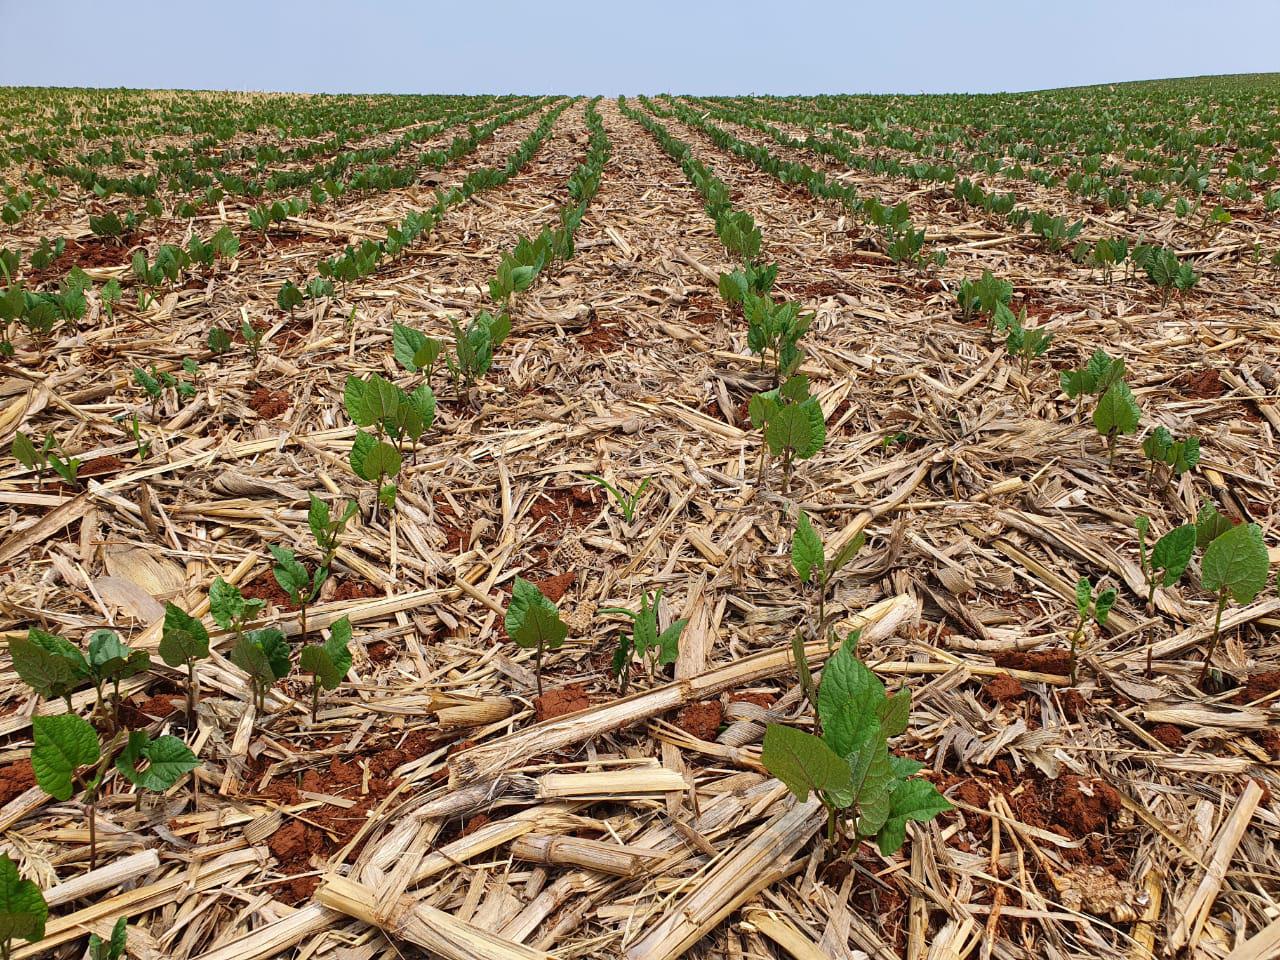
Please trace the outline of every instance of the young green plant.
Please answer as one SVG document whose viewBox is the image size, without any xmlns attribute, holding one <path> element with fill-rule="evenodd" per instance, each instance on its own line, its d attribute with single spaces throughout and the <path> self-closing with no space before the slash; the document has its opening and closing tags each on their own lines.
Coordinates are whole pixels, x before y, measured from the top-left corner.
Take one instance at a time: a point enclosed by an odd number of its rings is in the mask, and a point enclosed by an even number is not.
<svg viewBox="0 0 1280 960">
<path fill-rule="evenodd" d="M 1137 516 L 1134 521 L 1138 534 L 1140 569 L 1147 583 L 1148 591 L 1146 603 L 1148 612 L 1153 614 L 1155 593 L 1158 586 L 1169 587 L 1176 583 L 1187 568 L 1196 547 L 1197 531 L 1195 524 L 1186 524 L 1178 527 L 1166 534 L 1157 541 L 1151 551 L 1147 551 L 1147 539 L 1150 527 L 1150 520 L 1144 516 Z M 1146 673 L 1148 677 L 1153 673 L 1152 652 L 1154 644 L 1148 644 Z"/>
<path fill-rule="evenodd" d="M 233 633 L 235 638 L 229 658 L 249 676 L 253 704 L 260 711 L 265 710 L 267 688 L 288 674 L 290 667 L 290 651 L 280 629 L 270 627 L 246 632 L 246 625 L 259 614 L 265 605 L 263 600 L 245 598 L 237 587 L 218 576 L 210 588 L 210 614 L 220 627 Z"/>
<path fill-rule="evenodd" d="M 329 637 L 321 644 L 304 645 L 300 655 L 300 669 L 312 675 L 311 721 L 315 723 L 318 713 L 320 688 L 330 692 L 338 687 L 353 664 L 349 645 L 352 635 L 352 626 L 348 617 L 344 617 L 332 624 Z"/>
<path fill-rule="evenodd" d="M 1077 614 L 1077 621 L 1070 638 L 1070 681 L 1073 686 L 1078 682 L 1078 651 L 1086 627 L 1091 620 L 1099 627 L 1104 627 L 1118 595 L 1114 589 L 1107 589 L 1096 594 L 1088 577 L 1082 577 L 1077 582 L 1075 595 Z"/>
<path fill-rule="evenodd" d="M 826 558 L 823 544 L 806 513 L 800 510 L 791 546 L 791 565 L 803 584 L 815 583 L 817 593 L 817 621 L 813 629 L 815 639 L 826 638 L 830 651 L 831 637 L 826 630 L 826 604 L 832 580 L 837 572 L 854 558 L 866 541 L 865 533 L 860 532 L 847 543 L 829 562 Z"/>
<path fill-rule="evenodd" d="M 90 845 L 90 868 L 96 867 L 96 822 L 95 811 L 98 792 L 113 755 L 124 744 L 125 734 L 117 734 L 104 749 L 93 726 L 78 715 L 69 713 L 49 716 L 32 717 L 33 739 L 31 761 L 37 785 L 47 794 L 57 800 L 65 802 L 78 792 L 82 792 L 82 802 L 85 806 Z"/>
<path fill-rule="evenodd" d="M 629 527 L 633 521 L 638 503 L 651 482 L 651 477 L 644 477 L 632 492 L 628 493 L 599 475 L 587 474 L 587 478 L 606 490 L 614 501 L 622 511 L 624 520 Z"/>
<path fill-rule="evenodd" d="M 517 576 L 513 585 L 512 598 L 506 611 L 504 624 L 507 636 L 521 648 L 536 650 L 536 671 L 538 696 L 543 695 L 542 663 L 545 650 L 559 648 L 567 636 L 568 628 L 560 616 L 556 604 L 547 598 L 534 584 Z"/>
<path fill-rule="evenodd" d="M 209 635 L 202 622 L 171 602 L 167 602 L 165 609 L 165 614 L 158 651 L 165 664 L 174 668 L 186 668 L 188 675 L 188 687 L 186 701 L 186 710 L 189 724 L 195 724 L 195 713 L 199 690 L 195 669 L 196 662 L 209 657 Z"/>
<path fill-rule="evenodd" d="M 633 656 L 639 655 L 647 665 L 650 676 L 654 675 L 657 666 L 674 663 L 678 655 L 680 638 L 688 622 L 687 617 L 678 620 L 659 633 L 658 614 L 662 593 L 660 588 L 652 599 L 646 591 L 642 596 L 641 609 L 637 611 L 616 607 L 601 608 L 600 613 L 612 613 L 628 617 L 632 623 L 632 633 L 620 635 L 611 666 L 614 677 L 619 681 L 621 693 L 626 694 L 629 683 L 630 667 Z"/>
<path fill-rule="evenodd" d="M 14 940 L 24 940 L 31 944 L 43 940 L 48 914 L 48 906 L 40 888 L 32 881 L 21 877 L 15 864 L 6 853 L 0 853 L 0 960 L 11 960 Z"/>
<path fill-rule="evenodd" d="M 1219 642 L 1222 616 L 1229 598 L 1240 604 L 1251 603 L 1266 585 L 1269 571 L 1269 558 L 1260 527 L 1253 522 L 1234 526 L 1217 535 L 1205 548 L 1201 566 L 1203 588 L 1217 594 L 1213 633 L 1200 676 L 1201 684 L 1206 678 Z"/>
<path fill-rule="evenodd" d="M 907 821 L 927 822 L 953 807 L 929 781 L 913 777 L 924 765 L 889 752 L 888 741 L 906 731 L 910 709 L 910 693 L 906 688 L 889 697 L 881 681 L 853 655 L 850 643 L 842 644 L 825 666 L 816 696 L 821 737 L 780 724 L 767 725 L 761 758 L 766 768 L 805 803 L 812 792 L 824 806 L 828 814 L 827 844 L 835 842 L 842 811 L 851 825 L 856 840 L 873 839 L 886 857 L 903 846 Z"/>
</svg>

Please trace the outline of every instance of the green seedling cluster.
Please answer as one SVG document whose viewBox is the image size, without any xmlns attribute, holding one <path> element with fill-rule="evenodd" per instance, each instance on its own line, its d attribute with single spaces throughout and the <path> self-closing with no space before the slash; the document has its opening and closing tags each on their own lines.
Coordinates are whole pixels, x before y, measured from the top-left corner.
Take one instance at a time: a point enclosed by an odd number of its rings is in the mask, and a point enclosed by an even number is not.
<svg viewBox="0 0 1280 960">
<path fill-rule="evenodd" d="M 688 622 L 687 618 L 676 620 L 664 630 L 659 631 L 658 614 L 663 592 L 659 590 L 651 599 L 647 592 L 642 594 L 639 612 L 617 607 L 600 608 L 599 613 L 621 615 L 630 619 L 633 628 L 629 634 L 620 634 L 611 664 L 611 671 L 623 694 L 628 691 L 631 662 L 637 655 L 646 665 L 650 676 L 654 675 L 657 668 L 674 663 L 679 655 L 679 641 Z"/>
<path fill-rule="evenodd" d="M 29 435 L 18 430 L 11 444 L 11 454 L 22 465 L 35 472 L 38 491 L 42 489 L 45 470 L 50 470 L 68 485 L 75 486 L 78 482 L 78 474 L 82 461 L 65 453 L 52 433 L 46 434 L 39 447 Z"/>
<path fill-rule="evenodd" d="M 833 640 L 827 629 L 827 619 L 826 606 L 834 576 L 853 559 L 865 544 L 865 534 L 860 532 L 849 540 L 831 559 L 827 559 L 822 541 L 806 513 L 800 510 L 791 546 L 791 565 L 802 584 L 811 584 L 815 587 L 817 612 L 816 621 L 813 626 L 814 639 L 826 638 L 829 649 Z"/>
<path fill-rule="evenodd" d="M 762 430 L 768 453 L 776 458 L 781 458 L 783 479 L 782 492 L 788 493 L 794 461 L 809 459 L 822 449 L 826 438 L 825 415 L 817 399 L 809 393 L 808 376 L 797 374 L 788 379 L 780 388 L 756 394 L 750 399 L 748 411 L 753 427 Z M 765 448 L 761 448 L 759 472 L 762 481 L 766 463 Z"/>
<path fill-rule="evenodd" d="M 1078 682 L 1078 672 L 1079 650 L 1087 625 L 1091 622 L 1100 627 L 1105 627 L 1111 611 L 1117 599 L 1117 592 L 1112 588 L 1095 593 L 1093 585 L 1087 577 L 1082 577 L 1077 582 L 1075 595 L 1077 620 L 1069 640 L 1070 656 L 1070 679 L 1073 686 Z"/>
</svg>

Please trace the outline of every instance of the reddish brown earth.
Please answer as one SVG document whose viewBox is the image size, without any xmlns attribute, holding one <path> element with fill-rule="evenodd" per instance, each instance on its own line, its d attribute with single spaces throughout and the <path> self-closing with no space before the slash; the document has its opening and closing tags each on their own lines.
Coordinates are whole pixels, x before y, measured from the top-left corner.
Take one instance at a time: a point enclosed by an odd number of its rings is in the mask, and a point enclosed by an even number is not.
<svg viewBox="0 0 1280 960">
<path fill-rule="evenodd" d="M 584 683 L 574 683 L 561 688 L 546 691 L 543 695 L 534 698 L 535 716 L 538 721 L 548 720 L 588 708 L 591 702 Z"/>
<path fill-rule="evenodd" d="M 375 598 L 383 595 L 383 591 L 373 584 L 357 578 L 340 578 L 332 598 L 337 601 Z"/>
<path fill-rule="evenodd" d="M 576 579 L 576 572 L 570 571 L 561 574 L 536 581 L 534 581 L 534 585 L 550 600 L 554 602 L 561 600 L 566 592 L 574 583 Z"/>
<path fill-rule="evenodd" d="M 27 758 L 0 767 L 0 807 L 35 785 L 34 773 L 31 763 Z"/>
<path fill-rule="evenodd" d="M 1180 389 L 1184 396 L 1199 399 L 1210 399 L 1219 397 L 1224 393 L 1224 389 L 1219 372 L 1216 368 L 1204 368 L 1198 371 L 1191 371 L 1184 374 L 1175 381 L 1175 385 Z"/>
<path fill-rule="evenodd" d="M 1241 690 L 1237 692 L 1233 698 L 1233 702 L 1242 705 L 1260 701 L 1280 691 L 1280 670 L 1251 674 Z"/>
<path fill-rule="evenodd" d="M 262 419 L 274 419 L 287 411 L 292 404 L 292 400 L 288 393 L 282 390 L 273 391 L 265 387 L 258 387 L 249 398 L 248 404 Z"/>
<path fill-rule="evenodd" d="M 718 700 L 710 700 L 684 706 L 677 714 L 676 725 L 698 739 L 706 741 L 714 741 L 724 713 Z"/>
<path fill-rule="evenodd" d="M 987 697 L 998 703 L 1004 703 L 1015 700 L 1025 696 L 1026 691 L 1021 682 L 1007 674 L 999 674 L 984 684 L 982 690 Z"/>
<path fill-rule="evenodd" d="M 78 477 L 94 477 L 115 474 L 126 468 L 125 463 L 116 456 L 110 455 L 90 459 L 82 463 L 78 472 Z"/>
<path fill-rule="evenodd" d="M 1020 670 L 1063 676 L 1070 675 L 1070 652 L 1064 649 L 1056 649 L 1041 651 L 1005 651 L 994 654 L 995 665 L 1005 669 Z"/>
<path fill-rule="evenodd" d="M 1180 749 L 1184 742 L 1184 736 L 1180 728 L 1172 724 L 1162 723 L 1152 727 L 1149 732 L 1157 740 L 1164 745 L 1172 749 Z"/>
<path fill-rule="evenodd" d="M 242 594 L 247 598 L 265 600 L 268 608 L 273 607 L 288 610 L 298 609 L 281 587 L 270 570 L 265 570 L 242 588 Z"/>
<path fill-rule="evenodd" d="M 776 696 L 772 694 L 764 692 L 736 692 L 731 697 L 731 701 L 752 703 L 766 709 L 772 706 L 776 700 Z"/>
<path fill-rule="evenodd" d="M 419 730 L 408 735 L 400 745 L 368 752 L 345 762 L 333 756 L 325 768 L 306 770 L 298 787 L 292 775 L 277 776 L 259 795 L 287 807 L 302 802 L 301 792 L 328 794 L 356 801 L 354 807 L 344 808 L 325 804 L 305 812 L 300 819 L 290 821 L 268 840 L 268 846 L 278 862 L 280 873 L 289 875 L 314 871 L 312 859 L 323 860 L 355 836 L 371 812 L 394 788 L 398 780 L 392 776 L 394 770 L 436 748 L 439 742 L 429 731 Z M 294 905 L 309 900 L 319 881 L 319 877 L 299 877 L 283 881 L 276 889 L 276 896 L 284 902 Z M 365 775 L 362 760 L 369 770 L 368 793 L 361 793 Z"/>
</svg>

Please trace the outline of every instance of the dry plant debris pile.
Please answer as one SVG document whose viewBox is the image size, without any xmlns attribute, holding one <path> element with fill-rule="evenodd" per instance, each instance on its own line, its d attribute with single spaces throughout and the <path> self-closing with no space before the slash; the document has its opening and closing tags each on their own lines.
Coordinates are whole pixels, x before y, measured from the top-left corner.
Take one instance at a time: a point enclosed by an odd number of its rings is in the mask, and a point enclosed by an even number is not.
<svg viewBox="0 0 1280 960">
<path fill-rule="evenodd" d="M 1268 74 L 986 97 L 356 97 L 6 89 L 0 251 L 0 946 L 8 957 L 269 958 L 503 957 L 1262 958 L 1280 956 L 1280 609 L 1276 479 L 1280 350 L 1279 79 Z"/>
</svg>

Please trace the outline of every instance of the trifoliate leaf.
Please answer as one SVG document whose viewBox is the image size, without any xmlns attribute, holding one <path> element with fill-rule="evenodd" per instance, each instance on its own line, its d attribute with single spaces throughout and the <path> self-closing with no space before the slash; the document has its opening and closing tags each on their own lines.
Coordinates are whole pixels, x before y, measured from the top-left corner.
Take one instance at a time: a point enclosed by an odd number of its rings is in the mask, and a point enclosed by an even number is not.
<svg viewBox="0 0 1280 960">
<path fill-rule="evenodd" d="M 505 614 L 505 629 L 509 638 L 519 646 L 527 649 L 541 646 L 547 649 L 556 649 L 563 643 L 568 631 L 567 625 L 561 620 L 557 606 L 544 596 L 536 586 L 518 576 L 514 583 L 512 597 Z"/>
<path fill-rule="evenodd" d="M 300 656 L 300 669 L 313 674 L 324 690 L 332 690 L 338 687 L 351 667 L 353 657 L 348 647 L 353 631 L 348 617 L 344 617 L 333 624 L 329 637 L 323 645 L 306 645 Z"/>
<path fill-rule="evenodd" d="M 878 727 L 885 695 L 883 684 L 868 668 L 855 658 L 847 645 L 842 645 L 830 659 L 823 671 L 817 698 L 817 710 L 821 723 L 823 739 L 839 756 L 848 758 L 871 725 Z"/>
<path fill-rule="evenodd" d="M 277 583 L 296 605 L 310 601 L 311 579 L 305 567 L 297 560 L 292 550 L 272 544 L 269 549 L 276 563 L 273 567 L 273 574 Z"/>
<path fill-rule="evenodd" d="M 1116 381 L 1100 398 L 1093 415 L 1093 421 L 1098 433 L 1105 435 L 1115 433 L 1126 435 L 1134 433 L 1138 426 L 1140 418 L 1140 410 L 1131 390 L 1124 381 Z"/>
<path fill-rule="evenodd" d="M 158 649 L 162 660 L 171 667 L 180 667 L 191 661 L 203 659 L 209 655 L 209 635 L 202 622 L 171 602 L 166 604 L 161 638 Z"/>
<path fill-rule="evenodd" d="M 905 829 L 907 821 L 928 822 L 940 813 L 952 809 L 952 804 L 943 797 L 931 782 L 921 779 L 898 780 L 891 793 L 889 814 L 876 836 L 877 845 L 883 855 L 888 856 L 900 849 L 905 841 Z"/>
<path fill-rule="evenodd" d="M 801 802 L 807 801 L 811 791 L 820 791 L 825 794 L 848 796 L 851 790 L 849 764 L 819 738 L 809 733 L 779 724 L 769 724 L 765 734 L 761 759 L 770 773 L 784 783 Z"/>
<path fill-rule="evenodd" d="M 122 642 L 116 632 L 108 629 L 95 630 L 90 636 L 89 645 L 89 661 L 91 669 L 96 676 L 103 680 L 116 681 L 131 677 L 150 669 L 150 657 L 146 651 L 132 649 Z"/>
<path fill-rule="evenodd" d="M 74 714 L 61 714 L 50 716 L 37 716 L 32 719 L 33 733 L 32 764 L 37 784 L 53 798 L 62 801 L 69 799 L 74 791 L 74 775 L 80 768 L 97 762 L 100 757 L 100 747 L 97 732 L 88 722 Z"/>
<path fill-rule="evenodd" d="M 1219 536 L 1206 547 L 1202 563 L 1202 584 L 1206 590 L 1217 592 L 1225 588 L 1238 604 L 1250 603 L 1266 585 L 1268 574 L 1268 555 L 1260 527 L 1256 524 L 1250 523 L 1234 527 Z"/>
</svg>

